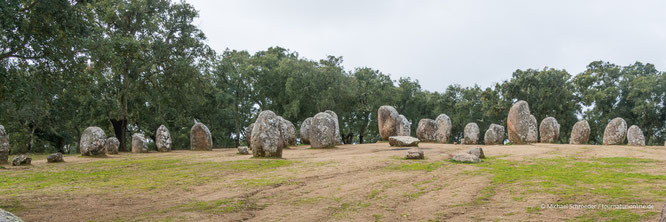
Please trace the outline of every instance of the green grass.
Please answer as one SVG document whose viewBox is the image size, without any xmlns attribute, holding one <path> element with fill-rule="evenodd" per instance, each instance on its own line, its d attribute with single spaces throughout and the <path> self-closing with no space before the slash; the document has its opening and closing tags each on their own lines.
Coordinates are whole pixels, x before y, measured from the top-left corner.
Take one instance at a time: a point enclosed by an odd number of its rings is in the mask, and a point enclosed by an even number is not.
<svg viewBox="0 0 666 222">
<path fill-rule="evenodd" d="M 347 202 L 343 203 L 338 206 L 334 207 L 330 207 L 331 213 L 332 216 L 338 218 L 343 218 L 349 216 L 351 213 L 359 211 L 361 209 L 366 208 L 370 206 L 370 203 L 366 203 L 359 201 L 354 201 L 352 202 Z"/>
</svg>

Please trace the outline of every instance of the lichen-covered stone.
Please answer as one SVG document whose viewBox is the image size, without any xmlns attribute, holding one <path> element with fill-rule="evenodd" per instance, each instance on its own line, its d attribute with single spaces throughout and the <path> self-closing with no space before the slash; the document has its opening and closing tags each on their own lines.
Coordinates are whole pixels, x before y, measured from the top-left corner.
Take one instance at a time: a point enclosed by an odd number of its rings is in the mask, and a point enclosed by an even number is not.
<svg viewBox="0 0 666 222">
<path fill-rule="evenodd" d="M 254 127 L 254 123 L 251 123 L 245 130 L 245 139 L 248 147 L 251 151 L 251 140 L 252 130 Z"/>
<path fill-rule="evenodd" d="M 645 139 L 644 135 L 642 131 L 638 126 L 634 125 L 628 128 L 627 135 L 628 144 L 632 146 L 645 146 Z"/>
<path fill-rule="evenodd" d="M 452 127 L 452 123 L 449 117 L 445 114 L 440 114 L 435 120 L 436 127 L 435 136 L 435 142 L 440 143 L 448 143 L 451 133 Z"/>
<path fill-rule="evenodd" d="M 618 117 L 610 121 L 606 127 L 604 132 L 603 139 L 603 145 L 618 145 L 623 144 L 626 138 L 627 132 L 627 125 L 624 119 Z"/>
<path fill-rule="evenodd" d="M 397 133 L 398 126 L 397 128 L 398 123 L 397 121 L 399 114 L 395 108 L 391 106 L 385 105 L 378 108 L 378 122 L 379 132 L 381 137 L 383 141 L 387 141 L 389 137 L 393 136 L 397 136 L 398 132 Z"/>
<path fill-rule="evenodd" d="M 527 102 L 522 100 L 513 104 L 509 111 L 507 118 L 507 126 L 508 136 L 511 143 L 516 144 L 524 144 L 534 142 L 536 142 L 538 136 L 536 126 L 536 118 L 530 113 L 529 106 Z"/>
<path fill-rule="evenodd" d="M 148 152 L 148 149 L 147 144 L 146 144 L 144 135 L 140 133 L 136 133 L 132 135 L 132 152 L 135 153 L 143 153 Z"/>
<path fill-rule="evenodd" d="M 560 126 L 556 119 L 553 117 L 548 117 L 544 119 L 543 119 L 540 125 L 539 130 L 542 144 L 543 143 L 556 143 L 559 138 L 560 130 Z"/>
<path fill-rule="evenodd" d="M 334 147 L 336 143 L 335 132 L 335 122 L 333 118 L 330 114 L 324 112 L 320 112 L 313 117 L 309 131 L 310 143 L 312 148 L 327 148 Z"/>
<path fill-rule="evenodd" d="M 21 154 L 13 159 L 12 164 L 14 166 L 27 165 L 31 165 L 31 162 L 32 158 L 24 154 Z"/>
<path fill-rule="evenodd" d="M 105 143 L 104 148 L 107 154 L 118 154 L 118 151 L 120 143 L 118 139 L 115 137 L 110 137 L 106 139 Z"/>
<path fill-rule="evenodd" d="M 5 130 L 4 126 L 0 125 L 0 164 L 3 164 L 8 163 L 9 160 L 8 160 L 10 148 L 8 135 L 6 131 Z"/>
<path fill-rule="evenodd" d="M 0 209 L 0 221 L 3 222 L 23 222 L 23 220 L 19 218 L 19 217 L 9 212 L 2 209 Z"/>
<path fill-rule="evenodd" d="M 331 115 L 335 122 L 335 144 L 342 144 L 342 140 L 340 132 L 339 121 L 337 114 L 333 111 L 329 110 L 323 111 L 328 114 Z"/>
<path fill-rule="evenodd" d="M 467 153 L 475 156 L 481 159 L 485 158 L 485 155 L 482 148 L 478 147 L 473 147 L 475 148 L 470 149 Z"/>
<path fill-rule="evenodd" d="M 462 141 L 463 144 L 476 144 L 478 143 L 480 131 L 478 125 L 475 123 L 469 123 L 465 126 L 464 131 L 464 137 Z"/>
<path fill-rule="evenodd" d="M 399 115 L 398 118 L 398 136 L 410 136 L 411 132 L 411 124 L 404 115 Z"/>
<path fill-rule="evenodd" d="M 453 156 L 452 160 L 457 162 L 468 163 L 476 163 L 480 162 L 480 158 L 474 155 L 467 153 L 461 153 L 454 156 Z"/>
<path fill-rule="evenodd" d="M 587 121 L 585 120 L 581 120 L 577 122 L 576 122 L 572 128 L 571 134 L 570 137 L 570 144 L 585 144 L 588 142 L 590 133 L 590 127 Z"/>
<path fill-rule="evenodd" d="M 424 159 L 424 153 L 421 149 L 415 148 L 417 149 L 412 149 L 408 150 L 406 155 L 406 159 Z"/>
<path fill-rule="evenodd" d="M 308 117 L 303 121 L 299 130 L 300 136 L 300 142 L 303 144 L 310 144 L 309 134 L 309 130 L 311 125 L 312 117 Z"/>
<path fill-rule="evenodd" d="M 157 130 L 155 136 L 155 144 L 158 152 L 167 152 L 171 151 L 172 140 L 169 131 L 167 127 L 163 125 L 161 125 Z"/>
<path fill-rule="evenodd" d="M 84 130 L 81 136 L 79 144 L 80 153 L 85 156 L 105 155 L 106 152 L 105 145 L 107 137 L 102 129 L 98 127 L 89 127 Z"/>
<path fill-rule="evenodd" d="M 420 141 L 416 138 L 409 136 L 391 136 L 393 137 L 389 137 L 389 146 L 406 147 L 418 147 L 418 145 Z"/>
<path fill-rule="evenodd" d="M 496 124 L 491 124 L 488 129 L 485 133 L 484 137 L 484 141 L 485 145 L 490 145 L 503 144 L 505 137 L 505 129 L 503 126 Z"/>
<path fill-rule="evenodd" d="M 281 137 L 285 146 L 295 146 L 297 141 L 296 136 L 296 131 L 295 127 L 292 122 L 289 121 L 280 116 L 278 116 L 278 118 L 280 122 L 279 126 L 280 132 Z"/>
<path fill-rule="evenodd" d="M 435 120 L 429 119 L 421 119 L 418 124 L 416 135 L 419 140 L 425 142 L 435 142 L 435 138 L 437 129 L 437 125 Z"/>
<path fill-rule="evenodd" d="M 50 154 L 47 158 L 47 162 L 49 163 L 53 163 L 62 162 L 64 161 L 62 153 L 61 153 L 57 152 L 59 153 Z"/>
<path fill-rule="evenodd" d="M 280 125 L 281 121 L 275 113 L 269 110 L 265 110 L 260 113 L 256 121 L 253 130 L 252 128 L 251 144 L 253 156 L 258 157 L 282 157 L 282 150 L 286 145 L 281 134 Z"/>
<path fill-rule="evenodd" d="M 213 146 L 212 137 L 208 127 L 201 123 L 197 123 L 191 128 L 190 133 L 190 144 L 191 150 L 196 150 L 211 151 Z"/>
<path fill-rule="evenodd" d="M 249 153 L 249 148 L 246 146 L 239 146 L 237 149 L 239 154 L 246 155 L 250 154 Z"/>
</svg>

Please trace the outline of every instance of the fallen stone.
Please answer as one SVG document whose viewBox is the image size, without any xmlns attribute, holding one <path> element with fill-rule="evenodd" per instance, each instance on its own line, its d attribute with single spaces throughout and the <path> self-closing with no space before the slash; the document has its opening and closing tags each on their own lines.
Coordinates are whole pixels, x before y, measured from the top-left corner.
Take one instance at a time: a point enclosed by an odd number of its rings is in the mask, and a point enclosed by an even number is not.
<svg viewBox="0 0 666 222">
<path fill-rule="evenodd" d="M 422 150 L 418 149 L 411 149 L 407 151 L 406 159 L 424 159 L 424 152 Z"/>
<path fill-rule="evenodd" d="M 51 163 L 64 162 L 63 156 L 62 153 L 57 152 L 59 153 L 50 154 L 47 158 L 47 162 Z"/>
<path fill-rule="evenodd" d="M 24 154 L 21 154 L 13 159 L 12 164 L 14 166 L 26 165 L 30 165 L 31 163 L 32 158 Z"/>
<path fill-rule="evenodd" d="M 249 148 L 246 146 L 240 146 L 236 149 L 238 149 L 238 153 L 240 154 L 247 155 L 249 154 Z"/>
<path fill-rule="evenodd" d="M 467 153 L 461 153 L 454 156 L 453 156 L 452 160 L 457 162 L 468 163 L 476 163 L 480 162 L 480 158 L 474 155 Z"/>
<path fill-rule="evenodd" d="M 485 156 L 482 148 L 478 147 L 476 147 L 471 149 L 466 153 L 468 153 L 477 157 L 481 159 L 485 158 Z"/>
<path fill-rule="evenodd" d="M 389 137 L 389 142 L 390 146 L 405 147 L 418 147 L 418 145 L 420 141 L 416 138 L 409 136 L 391 136 L 393 137 Z"/>
</svg>

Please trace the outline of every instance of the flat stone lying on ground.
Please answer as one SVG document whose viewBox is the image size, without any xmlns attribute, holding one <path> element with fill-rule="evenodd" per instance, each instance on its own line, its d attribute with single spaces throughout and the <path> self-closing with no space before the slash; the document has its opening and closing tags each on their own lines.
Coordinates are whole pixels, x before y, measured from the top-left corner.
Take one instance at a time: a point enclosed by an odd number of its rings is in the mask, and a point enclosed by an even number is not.
<svg viewBox="0 0 666 222">
<path fill-rule="evenodd" d="M 461 153 L 454 156 L 453 156 L 452 160 L 457 162 L 468 163 L 476 163 L 480 162 L 480 158 L 474 155 L 467 153 Z"/>
<path fill-rule="evenodd" d="M 485 156 L 482 148 L 478 147 L 473 147 L 475 148 L 470 149 L 467 153 L 475 156 L 481 159 L 485 158 Z"/>
<path fill-rule="evenodd" d="M 57 152 L 59 153 L 50 154 L 47 158 L 47 162 L 50 163 L 64 162 L 63 156 L 62 153 Z"/>
<path fill-rule="evenodd" d="M 247 155 L 249 154 L 249 148 L 246 146 L 240 146 L 236 149 L 238 149 L 238 153 L 240 154 Z"/>
<path fill-rule="evenodd" d="M 421 150 L 417 148 L 413 149 L 411 149 L 407 151 L 406 159 L 424 159 L 424 152 Z"/>
<path fill-rule="evenodd" d="M 12 164 L 14 166 L 26 165 L 30 165 L 31 163 L 32 158 L 24 154 L 21 154 L 13 159 Z"/>
<path fill-rule="evenodd" d="M 405 147 L 417 147 L 420 141 L 416 138 L 409 136 L 392 136 L 390 137 L 389 138 L 389 142 L 390 146 Z"/>
</svg>

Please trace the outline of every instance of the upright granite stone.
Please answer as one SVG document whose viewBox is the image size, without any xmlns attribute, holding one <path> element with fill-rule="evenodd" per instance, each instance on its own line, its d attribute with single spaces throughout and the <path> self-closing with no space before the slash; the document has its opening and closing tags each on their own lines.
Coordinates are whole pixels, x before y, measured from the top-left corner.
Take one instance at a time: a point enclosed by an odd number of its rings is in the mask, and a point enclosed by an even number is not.
<svg viewBox="0 0 666 222">
<path fill-rule="evenodd" d="M 627 135 L 628 144 L 632 146 L 645 146 L 645 139 L 644 135 L 642 131 L 638 126 L 634 125 L 628 128 Z"/>
<path fill-rule="evenodd" d="M 431 119 L 421 119 L 418 124 L 416 135 L 419 140 L 425 142 L 435 142 L 436 137 L 437 125 L 436 121 Z"/>
<path fill-rule="evenodd" d="M 282 157 L 282 150 L 286 145 L 280 131 L 281 120 L 275 113 L 269 110 L 265 110 L 260 113 L 255 123 L 254 128 L 252 131 L 251 142 L 253 156 L 258 157 Z"/>
<path fill-rule="evenodd" d="M 310 144 L 309 131 L 311 125 L 312 117 L 308 117 L 303 121 L 299 130 L 300 132 L 300 142 L 303 144 Z"/>
<path fill-rule="evenodd" d="M 452 128 L 452 123 L 449 117 L 445 114 L 440 114 L 435 120 L 436 125 L 435 142 L 440 143 L 448 143 L 450 136 Z"/>
<path fill-rule="evenodd" d="M 467 124 L 464 129 L 464 137 L 462 141 L 463 144 L 477 144 L 479 140 L 479 136 L 480 132 L 479 128 L 477 124 L 472 122 Z"/>
<path fill-rule="evenodd" d="M 581 120 L 577 122 L 576 122 L 572 128 L 571 134 L 570 137 L 570 144 L 585 144 L 588 142 L 590 133 L 590 127 L 587 121 L 585 120 Z"/>
<path fill-rule="evenodd" d="M 50 154 L 47 158 L 47 162 L 50 163 L 64 162 L 64 159 L 62 153 L 57 152 L 59 153 Z"/>
<path fill-rule="evenodd" d="M 335 122 L 333 118 L 330 114 L 324 112 L 320 112 L 313 117 L 309 131 L 310 143 L 312 148 L 328 148 L 336 146 L 335 129 Z"/>
<path fill-rule="evenodd" d="M 399 115 L 398 118 L 398 136 L 410 136 L 411 134 L 411 124 L 404 115 Z"/>
<path fill-rule="evenodd" d="M 409 136 L 391 136 L 393 137 L 389 137 L 389 142 L 390 146 L 405 147 L 418 147 L 418 143 L 421 142 L 416 138 Z"/>
<path fill-rule="evenodd" d="M 118 154 L 118 151 L 120 143 L 118 139 L 115 137 L 110 137 L 106 139 L 105 143 L 104 148 L 107 154 Z"/>
<path fill-rule="evenodd" d="M 245 130 L 245 139 L 248 147 L 251 151 L 251 140 L 252 130 L 254 127 L 254 123 L 251 123 Z"/>
<path fill-rule="evenodd" d="M 387 141 L 390 136 L 398 136 L 397 128 L 398 122 L 397 124 L 397 119 L 399 114 L 393 106 L 383 105 L 378 110 L 378 122 L 379 132 L 382 140 Z"/>
<path fill-rule="evenodd" d="M 13 166 L 30 165 L 31 165 L 31 162 L 32 158 L 24 154 L 21 154 L 13 159 L 12 164 Z"/>
<path fill-rule="evenodd" d="M 484 141 L 485 145 L 492 145 L 503 144 L 505 138 L 504 133 L 505 135 L 505 129 L 503 126 L 496 124 L 491 124 L 488 129 L 485 133 L 484 137 Z"/>
<path fill-rule="evenodd" d="M 524 144 L 532 142 L 536 142 L 535 139 L 539 135 L 535 133 L 536 129 L 536 119 L 532 116 L 530 112 L 528 103 L 522 100 L 513 104 L 509 111 L 507 119 L 507 126 L 508 136 L 511 143 L 516 144 Z"/>
<path fill-rule="evenodd" d="M 342 144 L 342 140 L 340 132 L 339 121 L 337 114 L 333 111 L 330 110 L 326 110 L 325 113 L 327 113 L 332 116 L 332 117 L 335 121 L 335 141 L 336 145 L 341 144 Z"/>
<path fill-rule="evenodd" d="M 556 119 L 553 117 L 548 117 L 544 119 L 543 119 L 540 125 L 539 130 L 542 144 L 543 143 L 556 143 L 559 138 L 560 130 L 560 126 Z"/>
<path fill-rule="evenodd" d="M 0 125 L 0 164 L 4 164 L 8 163 L 9 151 L 10 151 L 9 140 L 7 132 L 5 130 L 4 126 Z"/>
<path fill-rule="evenodd" d="M 148 149 L 147 144 L 146 144 L 144 135 L 140 133 L 134 133 L 132 136 L 132 152 L 135 153 L 144 153 L 148 152 Z"/>
<path fill-rule="evenodd" d="M 279 126 L 280 132 L 281 137 L 285 146 L 295 146 L 296 144 L 296 130 L 294 125 L 288 120 L 287 120 L 280 116 L 278 116 L 278 118 L 280 122 Z"/>
<path fill-rule="evenodd" d="M 603 145 L 619 145 L 623 144 L 626 138 L 627 132 L 627 125 L 624 119 L 618 117 L 610 121 L 606 127 L 604 132 L 603 139 Z"/>
<path fill-rule="evenodd" d="M 161 125 L 157 130 L 155 136 L 155 144 L 158 152 L 167 152 L 171 151 L 172 140 L 169 131 L 167 127 L 163 125 Z"/>
<path fill-rule="evenodd" d="M 79 144 L 80 153 L 85 156 L 105 155 L 106 152 L 105 145 L 107 137 L 102 129 L 98 127 L 89 127 L 84 130 L 81 136 Z"/>
<path fill-rule="evenodd" d="M 212 149 L 213 142 L 212 141 L 212 137 L 208 127 L 201 123 L 197 123 L 191 128 L 190 133 L 190 144 L 191 150 L 196 150 L 211 151 Z"/>
<path fill-rule="evenodd" d="M 537 121 L 535 117 L 536 116 L 530 115 L 529 128 L 527 139 L 527 142 L 530 143 L 537 143 L 538 141 L 538 134 Z"/>
</svg>

